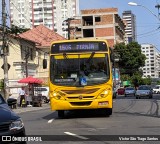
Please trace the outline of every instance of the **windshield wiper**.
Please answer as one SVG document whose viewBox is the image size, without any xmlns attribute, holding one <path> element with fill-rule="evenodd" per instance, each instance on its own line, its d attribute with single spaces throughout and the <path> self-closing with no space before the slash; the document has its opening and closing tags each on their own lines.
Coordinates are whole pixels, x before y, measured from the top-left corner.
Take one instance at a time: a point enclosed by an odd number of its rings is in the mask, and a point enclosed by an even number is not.
<svg viewBox="0 0 160 144">
<path fill-rule="evenodd" d="M 86 63 L 90 63 L 90 62 L 94 56 L 95 54 L 95 52 L 92 52 L 90 56 L 87 60 Z"/>
<path fill-rule="evenodd" d="M 85 75 L 88 76 L 89 74 L 90 69 L 91 61 L 95 54 L 95 52 L 92 52 L 90 56 L 86 61 L 85 64 L 86 68 L 83 70 Z"/>
<path fill-rule="evenodd" d="M 64 61 L 65 59 L 68 64 L 69 64 L 69 60 L 68 62 L 69 59 L 66 53 L 63 53 L 63 55 Z"/>
<path fill-rule="evenodd" d="M 68 59 L 68 57 L 66 53 L 63 53 L 63 55 L 64 59 Z"/>
</svg>

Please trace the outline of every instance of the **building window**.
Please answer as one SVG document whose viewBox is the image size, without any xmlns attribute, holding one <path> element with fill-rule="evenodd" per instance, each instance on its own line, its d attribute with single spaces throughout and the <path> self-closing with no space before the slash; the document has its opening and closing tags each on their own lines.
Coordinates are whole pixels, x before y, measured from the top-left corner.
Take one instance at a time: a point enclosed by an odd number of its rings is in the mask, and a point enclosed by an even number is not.
<svg viewBox="0 0 160 144">
<path fill-rule="evenodd" d="M 57 32 L 57 29 L 54 29 L 54 32 Z"/>
<path fill-rule="evenodd" d="M 100 22 L 101 20 L 100 16 L 96 16 L 95 18 L 95 22 Z"/>
<path fill-rule="evenodd" d="M 30 48 L 30 59 L 33 60 L 33 50 L 34 49 Z"/>
<path fill-rule="evenodd" d="M 21 58 L 23 54 L 23 48 L 21 44 L 20 46 L 21 54 Z"/>
</svg>

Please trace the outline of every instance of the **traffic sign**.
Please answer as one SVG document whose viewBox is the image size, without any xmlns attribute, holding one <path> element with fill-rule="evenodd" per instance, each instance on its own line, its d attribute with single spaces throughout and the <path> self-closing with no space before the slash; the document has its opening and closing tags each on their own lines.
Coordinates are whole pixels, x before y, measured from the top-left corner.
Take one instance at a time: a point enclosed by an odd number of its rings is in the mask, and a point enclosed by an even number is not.
<svg viewBox="0 0 160 144">
<path fill-rule="evenodd" d="M 8 66 L 8 70 L 9 70 L 11 65 L 9 63 Z M 4 64 L 0 67 L 3 69 L 4 69 Z"/>
</svg>

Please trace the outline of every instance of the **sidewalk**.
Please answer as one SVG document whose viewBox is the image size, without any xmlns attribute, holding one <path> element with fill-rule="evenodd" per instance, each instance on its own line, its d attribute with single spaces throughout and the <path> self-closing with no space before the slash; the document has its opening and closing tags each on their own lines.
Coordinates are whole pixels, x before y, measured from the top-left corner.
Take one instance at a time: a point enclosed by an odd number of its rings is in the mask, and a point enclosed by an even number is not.
<svg viewBox="0 0 160 144">
<path fill-rule="evenodd" d="M 12 109 L 14 112 L 18 114 L 21 113 L 33 111 L 44 109 L 49 109 L 50 108 L 50 104 L 48 103 L 46 104 L 42 104 L 42 107 L 17 107 L 17 109 Z"/>
</svg>

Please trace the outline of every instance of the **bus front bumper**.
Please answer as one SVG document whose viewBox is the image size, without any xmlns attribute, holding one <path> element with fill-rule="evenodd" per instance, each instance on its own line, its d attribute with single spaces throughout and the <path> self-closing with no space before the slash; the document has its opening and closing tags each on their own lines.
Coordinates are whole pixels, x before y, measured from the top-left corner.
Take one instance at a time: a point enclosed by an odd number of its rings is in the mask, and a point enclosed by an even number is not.
<svg viewBox="0 0 160 144">
<path fill-rule="evenodd" d="M 57 100 L 53 98 L 52 98 L 50 102 L 51 106 L 51 109 L 54 110 L 68 110 L 83 109 L 95 109 L 108 108 L 112 108 L 112 100 L 109 100 L 109 98 L 96 99 L 92 100 L 81 100 L 73 101 L 61 100 Z"/>
</svg>

